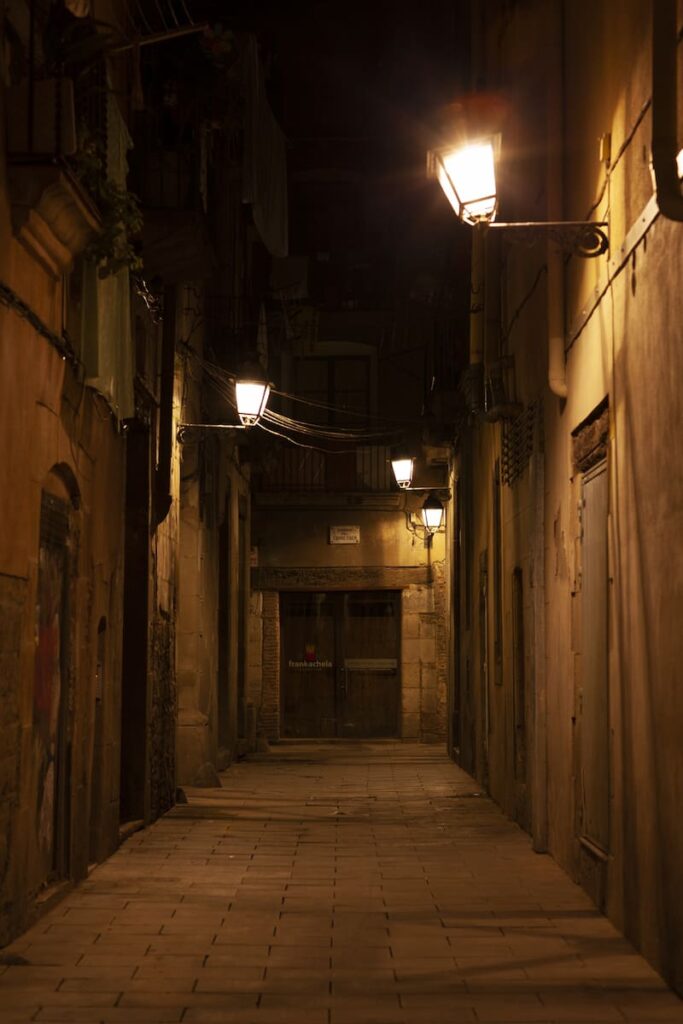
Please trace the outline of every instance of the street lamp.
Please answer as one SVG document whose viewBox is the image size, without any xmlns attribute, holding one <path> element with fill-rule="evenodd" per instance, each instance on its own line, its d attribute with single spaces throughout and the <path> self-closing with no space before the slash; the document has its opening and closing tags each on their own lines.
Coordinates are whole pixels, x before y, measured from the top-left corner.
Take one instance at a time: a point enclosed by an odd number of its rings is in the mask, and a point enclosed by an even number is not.
<svg viewBox="0 0 683 1024">
<path fill-rule="evenodd" d="M 495 217 L 497 205 L 495 170 L 495 154 L 499 136 L 457 146 L 447 146 L 428 152 L 428 171 L 431 176 L 436 177 L 457 216 L 466 223 L 473 224 L 483 221 L 492 222 Z"/>
<path fill-rule="evenodd" d="M 270 391 L 270 387 L 259 365 L 255 363 L 250 363 L 245 365 L 235 383 L 235 395 L 238 415 L 243 426 L 247 427 L 256 425 L 265 410 Z"/>
<path fill-rule="evenodd" d="M 409 509 L 405 511 L 406 521 L 406 527 L 413 536 L 422 538 L 426 547 L 431 547 L 433 536 L 442 528 L 444 515 L 444 505 L 434 493 L 430 493 L 425 500 L 419 510 L 419 514 L 414 510 Z"/>
<path fill-rule="evenodd" d="M 438 531 L 442 524 L 444 509 L 443 504 L 434 494 L 430 494 L 424 501 L 421 511 L 421 516 L 423 525 L 428 534 L 432 535 Z"/>
<path fill-rule="evenodd" d="M 227 424 L 213 423 L 182 423 L 178 425 L 177 437 L 180 443 L 184 443 L 193 438 L 192 430 L 233 432 L 253 427 L 258 423 L 266 407 L 270 391 L 270 386 L 258 362 L 247 362 L 243 366 L 238 376 L 227 378 L 226 386 L 231 386 L 234 381 L 235 404 L 240 422 Z"/>
<path fill-rule="evenodd" d="M 398 486 L 402 489 L 409 489 L 412 481 L 415 459 L 412 457 L 403 453 L 397 453 L 391 461 L 392 469 Z"/>
<path fill-rule="evenodd" d="M 427 153 L 427 169 L 429 177 L 436 178 L 459 219 L 475 227 L 518 231 L 526 238 L 540 231 L 547 232 L 565 251 L 574 252 L 583 257 L 596 257 L 608 251 L 609 243 L 606 231 L 607 221 L 496 222 L 497 205 L 496 166 L 500 148 L 500 135 L 491 134 L 432 149 Z"/>
</svg>

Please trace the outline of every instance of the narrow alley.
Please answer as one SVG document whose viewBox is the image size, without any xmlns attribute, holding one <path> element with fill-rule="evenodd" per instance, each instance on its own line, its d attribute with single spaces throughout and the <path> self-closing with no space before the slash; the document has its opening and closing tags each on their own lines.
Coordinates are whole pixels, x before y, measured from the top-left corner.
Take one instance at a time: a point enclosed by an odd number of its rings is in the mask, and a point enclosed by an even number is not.
<svg viewBox="0 0 683 1024">
<path fill-rule="evenodd" d="M 395 742 L 352 743 L 285 743 L 267 753 L 232 765 L 222 776 L 223 788 L 187 790 L 188 798 L 147 829 L 136 834 L 28 932 L 3 951 L 0 972 L 0 1021 L 99 1022 L 229 1021 L 235 1024 L 437 1024 L 441 1021 L 524 1022 L 683 1021 L 683 1004 L 550 857 L 533 853 L 529 836 L 505 818 L 472 779 L 436 748 Z"/>
</svg>

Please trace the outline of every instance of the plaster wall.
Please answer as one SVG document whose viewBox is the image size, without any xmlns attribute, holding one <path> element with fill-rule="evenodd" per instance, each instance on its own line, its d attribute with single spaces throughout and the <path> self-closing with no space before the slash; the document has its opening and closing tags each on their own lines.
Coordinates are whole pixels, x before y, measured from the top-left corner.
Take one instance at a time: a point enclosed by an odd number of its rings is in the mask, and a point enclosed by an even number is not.
<svg viewBox="0 0 683 1024">
<path fill-rule="evenodd" d="M 249 614 L 240 615 L 240 602 L 248 603 L 249 594 L 240 592 L 240 579 L 248 581 L 248 566 L 239 573 L 239 557 L 249 558 L 248 535 L 241 541 L 241 534 L 248 529 L 249 467 L 242 464 L 234 436 L 218 438 L 217 434 L 194 434 L 176 446 L 174 464 L 177 481 L 179 528 L 177 574 L 176 638 L 177 719 L 176 730 L 177 754 L 176 778 L 179 784 L 216 785 L 216 771 L 236 756 L 246 723 L 238 722 L 240 650 L 247 650 Z M 204 338 L 189 318 L 179 324 L 179 336 L 191 338 L 190 347 L 177 364 L 178 422 L 193 423 L 203 422 L 203 397 L 193 375 L 192 360 L 203 351 Z M 180 305 L 187 308 L 196 303 L 201 286 L 195 284 Z M 221 606 L 220 587 L 225 587 L 225 607 Z M 226 662 L 222 665 L 219 645 L 223 644 Z M 240 622 L 244 623 L 244 636 L 240 636 Z M 221 582 L 219 573 L 224 572 L 227 578 Z M 251 687 L 245 678 L 245 691 Z M 226 692 L 219 696 L 219 686 Z"/>
<path fill-rule="evenodd" d="M 57 352 L 11 309 L 0 308 L 0 429 L 7 440 L 0 466 L 0 617 L 9 627 L 3 631 L 2 664 L 3 745 L 2 774 L 2 840 L 0 856 L 0 943 L 27 925 L 46 882 L 40 867 L 39 809 L 40 757 L 34 722 L 34 673 L 41 489 L 67 481 L 63 497 L 78 496 L 71 512 L 69 590 L 69 652 L 67 689 L 62 698 L 68 701 L 68 742 L 71 753 L 70 785 L 67 798 L 70 806 L 70 877 L 83 877 L 91 858 L 90 819 L 92 801 L 98 801 L 95 855 L 111 852 L 117 840 L 118 770 L 118 721 L 122 564 L 122 529 L 124 446 L 104 405 L 75 378 Z M 0 277 L 58 334 L 61 330 L 61 282 L 54 282 L 11 236 L 7 193 L 0 188 L 0 232 L 7 241 L 0 256 Z M 100 771 L 102 790 L 96 795 L 91 790 L 98 624 L 104 619 L 107 625 L 104 674 L 107 683 L 102 695 L 104 734 Z"/>
</svg>

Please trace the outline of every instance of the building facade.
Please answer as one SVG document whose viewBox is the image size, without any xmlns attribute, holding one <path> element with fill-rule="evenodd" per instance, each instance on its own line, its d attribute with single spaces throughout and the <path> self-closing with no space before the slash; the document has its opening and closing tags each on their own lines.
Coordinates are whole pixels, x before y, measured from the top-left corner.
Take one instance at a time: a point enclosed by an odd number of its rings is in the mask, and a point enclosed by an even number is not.
<svg viewBox="0 0 683 1024">
<path fill-rule="evenodd" d="M 601 221 L 610 239 L 608 252 L 586 260 L 546 229 L 522 240 L 514 229 L 487 233 L 483 295 L 472 299 L 485 319 L 483 356 L 473 368 L 470 423 L 460 443 L 457 487 L 458 659 L 450 725 L 453 756 L 481 780 L 504 809 L 532 832 L 536 849 L 549 851 L 679 991 L 683 988 L 681 893 L 682 834 L 676 809 L 681 799 L 680 601 L 681 581 L 676 549 L 683 477 L 671 450 L 682 409 L 677 386 L 681 282 L 680 185 L 676 178 L 677 132 L 676 5 L 523 3 L 473 6 L 473 79 L 501 99 L 500 221 Z"/>
<path fill-rule="evenodd" d="M 132 832 L 172 806 L 178 784 L 213 784 L 217 767 L 237 756 L 247 743 L 245 695 L 248 594 L 249 508 L 249 449 L 235 444 L 235 430 L 213 427 L 238 422 L 230 403 L 230 381 L 255 332 L 271 249 L 286 254 L 286 208 L 269 219 L 267 189 L 285 190 L 284 162 L 264 145 L 264 83 L 253 36 L 222 31 L 201 34 L 188 23 L 178 39 L 157 22 L 152 4 L 139 25 L 123 3 L 31 5 L 5 4 L 0 31 L 2 124 L 0 158 L 0 412 L 5 447 L 0 469 L 0 678 L 3 750 L 0 783 L 0 943 L 11 939 Z M 154 38 L 141 52 L 130 41 L 147 33 Z M 220 369 L 221 392 L 207 385 Z M 268 160 L 269 184 L 262 185 L 264 160 Z"/>
</svg>

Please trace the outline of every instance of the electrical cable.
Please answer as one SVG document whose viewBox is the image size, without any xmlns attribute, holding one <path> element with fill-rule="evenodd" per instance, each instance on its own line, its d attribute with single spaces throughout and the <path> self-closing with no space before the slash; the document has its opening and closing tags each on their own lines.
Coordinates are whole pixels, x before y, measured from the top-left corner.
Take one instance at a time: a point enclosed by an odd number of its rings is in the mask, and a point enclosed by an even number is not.
<svg viewBox="0 0 683 1024">
<path fill-rule="evenodd" d="M 329 438 L 333 440 L 372 439 L 395 437 L 398 432 L 395 428 L 382 431 L 372 431 L 351 427 L 332 430 L 321 425 L 301 421 L 267 410 L 264 416 L 278 418 L 271 421 L 300 433 L 310 433 L 316 436 Z M 191 354 L 205 371 L 208 381 L 231 406 L 236 410 L 232 388 L 237 375 L 210 362 L 191 350 Z M 393 419 L 344 409 L 325 403 L 318 403 L 272 389 L 272 394 L 283 398 L 344 415 L 356 416 L 364 420 L 371 419 L 382 421 L 388 424 L 405 424 L 404 420 Z"/>
<path fill-rule="evenodd" d="M 267 409 L 263 414 L 268 420 L 280 426 L 294 429 L 300 433 L 308 433 L 318 436 L 324 436 L 333 439 L 367 438 L 369 439 L 393 436 L 396 432 L 377 432 L 365 431 L 358 428 L 340 429 L 336 430 L 327 428 L 321 425 L 305 423 L 282 415 Z"/>
<path fill-rule="evenodd" d="M 504 343 L 507 342 L 513 329 L 523 310 L 534 294 L 543 276 L 547 271 L 547 263 L 541 265 L 531 286 L 516 308 L 509 321 L 507 326 L 502 333 L 502 339 Z"/>
<path fill-rule="evenodd" d="M 268 433 L 283 439 L 298 447 L 304 448 L 321 452 L 327 454 L 354 454 L 358 449 L 337 449 L 335 450 L 297 441 L 285 434 L 265 426 L 262 419 L 257 422 L 256 426 Z"/>
<path fill-rule="evenodd" d="M 607 189 L 611 174 L 618 164 L 632 140 L 645 115 L 652 105 L 652 101 L 649 97 L 644 103 L 637 117 L 628 134 L 624 139 L 614 159 L 607 168 L 606 175 L 599 194 L 596 200 L 588 211 L 585 219 L 589 220 L 592 215 L 601 203 Z"/>
<path fill-rule="evenodd" d="M 11 309 L 30 324 L 36 332 L 51 343 L 63 360 L 67 362 L 76 369 L 83 365 L 65 337 L 60 336 L 50 329 L 32 308 L 18 296 L 16 292 L 4 283 L 0 281 L 0 304 Z"/>
</svg>

